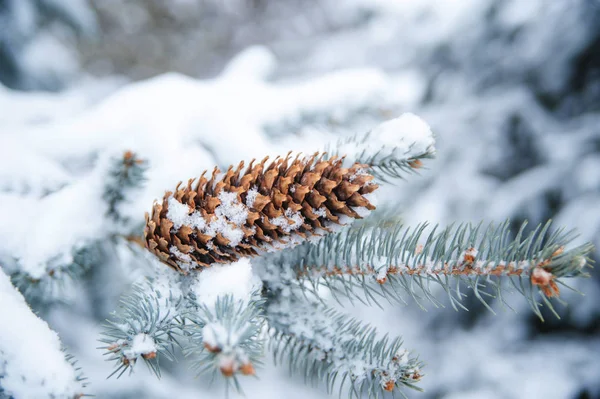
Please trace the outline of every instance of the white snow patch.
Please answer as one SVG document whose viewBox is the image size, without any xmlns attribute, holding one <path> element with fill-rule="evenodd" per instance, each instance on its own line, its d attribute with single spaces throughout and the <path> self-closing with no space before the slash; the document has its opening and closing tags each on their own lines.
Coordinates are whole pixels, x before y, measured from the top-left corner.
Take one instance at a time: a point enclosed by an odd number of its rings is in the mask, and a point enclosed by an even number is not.
<svg viewBox="0 0 600 399">
<path fill-rule="evenodd" d="M 190 255 L 182 252 L 175 246 L 171 246 L 169 249 L 169 252 L 174 255 L 177 259 L 178 264 L 184 271 L 188 271 L 193 268 L 193 264 L 192 259 Z"/>
<path fill-rule="evenodd" d="M 23 297 L 12 285 L 7 275 L 0 269 L 0 321 L 0 369 L 2 376 L 0 380 L 0 387 L 7 396 L 18 398 L 74 397 L 81 392 L 81 386 L 75 383 L 76 377 L 75 371 L 65 359 L 65 355 L 61 350 L 61 345 L 58 335 L 48 327 L 47 323 L 36 316 L 26 303 Z"/>
<path fill-rule="evenodd" d="M 225 338 L 227 338 L 228 343 L 233 346 L 237 343 L 237 336 L 233 336 L 229 333 L 234 329 L 228 329 L 224 327 L 221 323 L 212 322 L 207 324 L 203 327 L 202 332 L 203 343 L 208 346 L 212 348 L 222 348 L 222 344 Z"/>
<path fill-rule="evenodd" d="M 142 355 L 153 353 L 157 351 L 156 345 L 153 339 L 148 335 L 144 333 L 139 333 L 134 336 L 129 347 L 129 348 L 123 351 L 124 356 L 128 359 L 135 359 Z"/>
<path fill-rule="evenodd" d="M 248 190 L 246 198 L 246 205 L 248 208 L 252 208 L 255 201 L 258 195 L 258 191 L 257 187 L 253 187 L 249 190 Z"/>
<path fill-rule="evenodd" d="M 399 117 L 382 123 L 371 131 L 366 141 L 358 145 L 354 141 L 341 144 L 338 148 L 338 153 L 347 155 L 348 162 L 358 159 L 374 158 L 375 160 L 382 159 L 392 156 L 399 160 L 407 160 L 428 154 L 432 154 L 435 150 L 435 140 L 429 125 L 416 115 L 411 113 L 404 113 Z"/>
<path fill-rule="evenodd" d="M 304 222 L 304 219 L 300 212 L 297 211 L 295 212 L 288 208 L 284 211 L 284 216 L 278 216 L 280 217 L 270 219 L 270 223 L 279 227 L 286 233 L 290 234 L 289 233 L 296 230 L 300 228 Z"/>
<path fill-rule="evenodd" d="M 215 218 L 210 221 L 205 220 L 199 211 L 195 210 L 191 211 L 188 205 L 181 203 L 171 196 L 168 200 L 168 209 L 167 216 L 174 224 L 173 228 L 177 231 L 181 226 L 186 225 L 193 229 L 197 229 L 204 234 L 214 237 L 219 233 L 224 237 L 230 241 L 229 245 L 233 247 L 239 244 L 244 237 L 244 232 L 239 228 L 246 222 L 248 215 L 248 207 L 240 203 L 237 193 L 222 191 L 217 198 L 222 202 L 215 209 Z"/>
<path fill-rule="evenodd" d="M 248 211 L 247 207 L 239 203 L 238 198 L 238 194 L 229 192 L 223 191 L 217 196 L 222 203 L 216 208 L 215 213 L 219 216 L 223 216 L 234 224 L 238 226 L 242 225 L 247 221 Z"/>
<path fill-rule="evenodd" d="M 254 293 L 261 288 L 262 284 L 260 280 L 253 274 L 251 264 L 249 258 L 242 258 L 238 261 L 230 264 L 216 264 L 203 270 L 197 277 L 192 289 L 197 298 L 197 302 L 201 305 L 205 305 L 210 308 L 214 307 L 216 301 L 219 296 L 232 295 L 234 299 L 244 301 L 249 301 Z"/>
<path fill-rule="evenodd" d="M 104 178 L 107 169 L 105 159 L 90 173 L 60 190 L 39 199 L 12 194 L 0 194 L 0 218 L 3 228 L 0 229 L 0 240 L 3 244 L 0 250 L 0 256 L 4 255 L 17 259 L 22 270 L 33 278 L 41 278 L 53 267 L 69 265 L 73 262 L 73 253 L 96 239 L 104 236 L 110 227 L 105 224 L 106 203 L 102 199 Z"/>
</svg>

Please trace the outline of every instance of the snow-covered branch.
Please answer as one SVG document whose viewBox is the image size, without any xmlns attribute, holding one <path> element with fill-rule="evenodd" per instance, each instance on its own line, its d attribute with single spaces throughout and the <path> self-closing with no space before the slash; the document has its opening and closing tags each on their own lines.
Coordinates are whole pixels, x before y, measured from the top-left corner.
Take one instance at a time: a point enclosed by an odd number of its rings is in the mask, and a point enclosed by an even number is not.
<svg viewBox="0 0 600 399">
<path fill-rule="evenodd" d="M 260 293 L 262 282 L 254 275 L 248 258 L 243 258 L 229 265 L 215 265 L 192 278 L 189 295 L 191 303 L 185 330 L 190 340 L 190 344 L 186 350 L 187 354 L 193 357 L 194 368 L 200 372 L 217 372 L 226 378 L 227 384 L 233 383 L 237 390 L 242 390 L 236 377 L 240 375 L 254 375 L 256 366 L 260 364 L 263 353 L 263 340 L 260 335 L 264 320 Z"/>
<path fill-rule="evenodd" d="M 108 361 L 115 361 L 116 367 L 112 375 L 117 374 L 121 376 L 128 368 L 131 372 L 138 359 L 142 358 L 148 366 L 156 375 L 160 376 L 159 360 L 161 355 L 170 360 L 174 359 L 173 349 L 178 343 L 177 338 L 181 333 L 181 325 L 187 305 L 181 287 L 180 276 L 166 270 L 156 276 L 149 278 L 145 281 L 134 286 L 131 294 L 127 295 L 121 300 L 122 308 L 119 312 L 114 312 L 105 329 L 101 341 L 106 344 L 102 348 L 109 357 Z"/>
<path fill-rule="evenodd" d="M 386 392 L 397 392 L 403 386 L 419 389 L 415 384 L 421 379 L 420 363 L 406 350 L 401 348 L 402 342 L 400 338 L 379 337 L 375 328 L 327 307 L 317 299 L 308 300 L 293 293 L 284 295 L 276 291 L 268 301 L 266 308 L 271 335 L 271 345 L 276 361 L 286 362 L 295 373 L 314 380 L 324 381 L 329 392 L 335 389 L 348 390 L 350 397 L 362 397 L 365 393 L 370 398 L 378 398 Z"/>
<path fill-rule="evenodd" d="M 204 306 L 195 313 L 189 315 L 190 324 L 186 324 L 186 331 L 190 336 L 190 345 L 186 350 L 187 354 L 193 357 L 193 367 L 200 373 L 213 373 L 218 372 L 225 377 L 228 384 L 232 383 L 239 392 L 241 387 L 237 379 L 237 375 L 255 375 L 255 367 L 262 363 L 264 340 L 260 335 L 264 322 L 262 314 L 262 302 L 259 294 L 255 292 L 253 300 L 247 301 L 240 300 L 231 295 L 219 296 L 212 307 Z"/>
<path fill-rule="evenodd" d="M 330 391 L 337 387 L 357 397 L 365 393 L 375 398 L 404 386 L 419 389 L 415 384 L 421 379 L 420 363 L 401 347 L 400 338 L 379 337 L 375 329 L 327 307 L 320 295 L 324 286 L 339 300 L 341 296 L 373 303 L 382 298 L 402 300 L 402 293 L 409 293 L 418 303 L 421 296 L 441 305 L 432 286 L 441 285 L 455 308 L 463 307 L 461 285 L 466 285 L 487 308 L 489 297 L 502 298 L 507 281 L 529 301 L 540 318 L 540 300 L 552 309 L 550 298 L 559 296 L 558 279 L 583 275 L 590 245 L 567 249 L 573 235 L 550 231 L 549 223 L 525 235 L 525 223 L 513 238 L 508 223 L 484 227 L 465 224 L 441 229 L 422 224 L 412 229 L 390 219 L 378 224 L 351 225 L 352 220 L 366 218 L 375 207 L 373 177 L 395 178 L 421 167 L 421 159 L 433 157 L 435 140 L 427 124 L 413 114 L 405 114 L 377 127 L 365 137 L 340 144 L 337 154 L 277 158 L 267 165 L 268 157 L 245 167 L 243 162 L 221 174 L 217 167 L 184 184 L 179 183 L 173 192 L 167 192 L 146 217 L 145 240 L 147 248 L 162 262 L 165 279 L 153 278 L 124 300 L 124 308 L 105 333 L 105 347 L 121 374 L 132 367 L 141 356 L 158 376 L 158 354 L 171 358 L 176 344 L 193 357 L 193 368 L 225 377 L 226 384 L 242 390 L 237 376 L 255 374 L 263 352 L 263 326 L 268 325 L 270 345 L 279 361 L 286 357 L 291 369 L 305 376 L 324 379 Z"/>
<path fill-rule="evenodd" d="M 108 207 L 106 214 L 116 222 L 124 223 L 128 221 L 127 217 L 123 215 L 119 208 L 123 202 L 131 198 L 130 191 L 140 188 L 143 184 L 145 180 L 145 173 L 147 169 L 147 163 L 131 151 L 125 151 L 122 157 L 114 159 L 106 182 L 104 188 L 103 198 L 106 202 Z"/>
<path fill-rule="evenodd" d="M 332 148 L 328 149 L 331 154 L 345 156 L 348 162 L 364 164 L 368 167 L 368 172 L 382 181 L 386 181 L 391 178 L 401 178 L 405 175 L 419 169 L 423 166 L 422 159 L 434 158 L 435 154 L 435 138 L 429 126 L 419 117 L 410 113 L 405 113 L 399 117 L 382 123 L 372 130 L 365 134 L 351 137 L 340 141 Z"/>
<path fill-rule="evenodd" d="M 37 201 L 30 198 L 13 198 L 6 205 L 14 209 L 13 214 L 6 215 L 6 223 L 25 227 L 35 222 L 36 228 L 27 230 L 26 238 L 19 237 L 8 242 L 7 248 L 0 248 L 0 257 L 14 283 L 28 300 L 47 302 L 58 300 L 68 302 L 76 282 L 92 267 L 102 262 L 105 257 L 103 252 L 115 234 L 120 233 L 128 220 L 120 212 L 120 206 L 126 201 L 130 200 L 135 189 L 140 187 L 144 180 L 145 164 L 134 154 L 128 151 L 120 158 L 111 160 L 101 160 L 92 172 L 69 185 Z M 111 219 L 109 226 L 103 215 L 108 215 Z M 17 221 L 10 218 L 20 216 L 25 219 Z M 140 215 L 139 222 L 144 221 Z"/>
<path fill-rule="evenodd" d="M 74 399 L 82 397 L 85 388 L 84 379 L 74 367 L 61 348 L 61 343 L 56 333 L 49 328 L 47 324 L 36 316 L 26 303 L 23 297 L 12 285 L 7 275 L 0 269 L 0 332 L 0 397 L 17 398 L 39 398 Z"/>
</svg>

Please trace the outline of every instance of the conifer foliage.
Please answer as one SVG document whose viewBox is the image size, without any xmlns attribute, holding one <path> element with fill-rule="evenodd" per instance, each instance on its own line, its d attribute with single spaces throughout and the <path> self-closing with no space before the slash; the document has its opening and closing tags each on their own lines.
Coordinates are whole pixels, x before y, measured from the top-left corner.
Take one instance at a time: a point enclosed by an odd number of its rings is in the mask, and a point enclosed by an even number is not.
<svg viewBox="0 0 600 399">
<path fill-rule="evenodd" d="M 373 215 L 377 203 L 375 195 L 380 183 L 391 182 L 425 166 L 423 162 L 435 155 L 433 133 L 421 119 L 409 113 L 376 127 L 370 133 L 338 143 L 330 153 L 316 153 L 312 156 L 286 155 L 269 163 L 267 158 L 245 166 L 244 162 L 221 173 L 217 168 L 167 192 L 146 217 L 144 241 L 149 253 L 148 262 L 157 265 L 153 276 L 134 287 L 133 293 L 122 300 L 122 308 L 114 314 L 102 338 L 106 354 L 115 362 L 118 376 L 133 368 L 140 358 L 159 376 L 161 359 L 173 360 L 180 349 L 192 359 L 194 369 L 222 377 L 228 387 L 243 389 L 242 377 L 260 375 L 260 365 L 267 349 L 272 350 L 276 362 L 287 363 L 289 369 L 308 380 L 324 382 L 329 392 L 339 390 L 353 397 L 380 397 L 388 393 L 404 395 L 403 388 L 419 389 L 423 364 L 417 356 L 403 347 L 400 337 L 381 336 L 375 328 L 350 317 L 327 304 L 324 291 L 339 300 L 345 297 L 375 304 L 381 299 L 406 302 L 405 296 L 412 298 L 421 306 L 424 299 L 441 306 L 440 294 L 448 297 L 454 309 L 465 308 L 462 300 L 469 292 L 492 310 L 490 303 L 496 298 L 502 301 L 509 290 L 523 295 L 541 318 L 540 305 L 552 308 L 552 301 L 558 299 L 563 278 L 584 276 L 591 245 L 569 246 L 574 236 L 545 224 L 527 233 L 525 224 L 516 232 L 509 231 L 509 223 L 473 226 L 465 224 L 443 228 L 422 224 L 413 228 Z"/>
</svg>

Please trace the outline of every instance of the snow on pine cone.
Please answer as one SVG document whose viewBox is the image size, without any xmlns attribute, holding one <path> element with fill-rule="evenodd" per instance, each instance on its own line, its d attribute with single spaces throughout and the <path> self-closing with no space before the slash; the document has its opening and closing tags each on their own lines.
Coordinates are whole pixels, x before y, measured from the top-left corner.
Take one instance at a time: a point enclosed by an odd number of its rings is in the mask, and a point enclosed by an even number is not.
<svg viewBox="0 0 600 399">
<path fill-rule="evenodd" d="M 241 257 L 252 256 L 296 245 L 307 239 L 333 231 L 355 219 L 362 218 L 375 208 L 370 197 L 371 193 L 378 188 L 366 166 L 356 163 L 349 168 L 343 168 L 343 158 L 324 159 L 324 154 L 317 153 L 310 157 L 278 158 L 267 165 L 268 156 L 255 166 L 254 159 L 242 174 L 244 162 L 222 174 L 215 168 L 210 179 L 205 178 L 206 170 L 193 186 L 195 179 L 190 179 L 185 187 L 179 182 L 174 193 L 166 191 L 162 203 L 155 202 L 151 216 L 146 214 L 145 238 L 148 249 L 169 266 L 183 273 L 196 268 L 208 267 L 214 263 L 227 263 L 236 261 Z"/>
</svg>

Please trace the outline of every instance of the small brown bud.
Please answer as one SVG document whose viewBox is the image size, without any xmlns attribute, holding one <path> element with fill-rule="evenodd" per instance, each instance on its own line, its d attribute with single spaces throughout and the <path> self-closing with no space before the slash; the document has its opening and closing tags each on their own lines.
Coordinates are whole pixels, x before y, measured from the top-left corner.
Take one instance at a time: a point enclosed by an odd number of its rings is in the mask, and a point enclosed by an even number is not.
<svg viewBox="0 0 600 399">
<path fill-rule="evenodd" d="M 558 256 L 561 255 L 564 251 L 564 247 L 562 246 L 558 248 L 558 249 L 554 251 L 551 257 L 553 258 Z"/>
<path fill-rule="evenodd" d="M 112 352 L 113 351 L 114 351 L 120 347 L 120 345 L 118 343 L 114 343 L 107 347 L 107 350 Z"/>
<path fill-rule="evenodd" d="M 212 353 L 219 353 L 223 350 L 221 348 L 217 346 L 213 346 L 207 343 L 204 343 L 204 348 L 208 351 Z"/>
<path fill-rule="evenodd" d="M 248 363 L 244 363 L 240 368 L 241 373 L 244 375 L 255 375 L 255 370 L 253 366 L 249 361 Z"/>
<path fill-rule="evenodd" d="M 384 277 L 380 277 L 376 279 L 377 283 L 382 284 L 386 283 L 387 281 L 387 276 L 382 276 Z"/>
<path fill-rule="evenodd" d="M 158 356 L 157 355 L 156 351 L 151 352 L 142 354 L 142 357 L 147 360 L 154 359 Z"/>
<path fill-rule="evenodd" d="M 557 297 L 561 294 L 558 286 L 554 280 L 555 276 L 543 268 L 538 266 L 533 269 L 531 276 L 531 280 L 532 284 L 540 287 L 545 296 L 550 297 Z"/>
<path fill-rule="evenodd" d="M 223 364 L 220 366 L 220 370 L 224 377 L 231 377 L 234 375 L 235 371 L 235 369 L 233 363 L 226 363 L 228 364 Z"/>
<path fill-rule="evenodd" d="M 409 161 L 408 165 L 414 169 L 418 169 L 421 168 L 423 164 L 421 160 L 417 159 L 416 159 Z"/>
<path fill-rule="evenodd" d="M 394 390 L 395 386 L 395 382 L 397 382 L 393 379 L 391 379 L 386 382 L 385 382 L 384 386 L 384 390 L 390 392 Z"/>
</svg>

